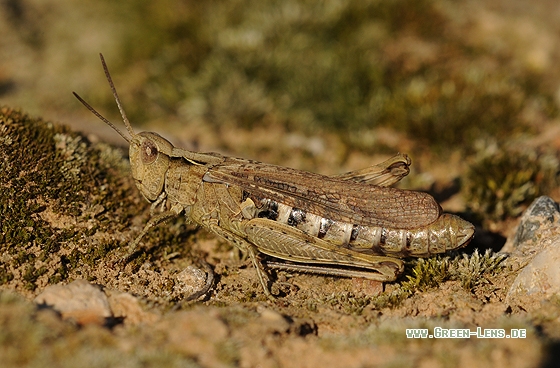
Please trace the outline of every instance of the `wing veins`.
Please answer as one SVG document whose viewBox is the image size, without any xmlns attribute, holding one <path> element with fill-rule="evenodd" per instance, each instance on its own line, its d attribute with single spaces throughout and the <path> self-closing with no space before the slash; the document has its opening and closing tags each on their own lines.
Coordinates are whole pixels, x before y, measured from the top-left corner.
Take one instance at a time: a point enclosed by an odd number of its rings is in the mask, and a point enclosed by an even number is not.
<svg viewBox="0 0 560 368">
<path fill-rule="evenodd" d="M 410 229 L 429 225 L 439 217 L 442 210 L 432 197 L 425 193 L 402 190 L 346 180 L 340 178 L 305 172 L 294 169 L 239 159 L 228 159 L 223 163 L 210 168 L 205 177 L 208 181 L 221 182 L 242 187 L 246 191 L 260 198 L 267 198 L 288 205 L 302 209 L 320 216 L 334 220 L 363 225 Z"/>
</svg>

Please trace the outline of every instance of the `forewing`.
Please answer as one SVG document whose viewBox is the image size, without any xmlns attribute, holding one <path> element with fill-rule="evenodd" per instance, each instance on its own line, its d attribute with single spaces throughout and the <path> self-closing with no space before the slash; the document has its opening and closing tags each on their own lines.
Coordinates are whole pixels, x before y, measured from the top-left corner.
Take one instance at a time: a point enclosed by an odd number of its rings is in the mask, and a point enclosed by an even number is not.
<svg viewBox="0 0 560 368">
<path fill-rule="evenodd" d="M 411 229 L 429 225 L 439 217 L 442 209 L 432 197 L 425 193 L 378 186 L 332 177 L 247 160 L 228 158 L 223 163 L 210 167 L 203 180 L 209 182 L 218 182 L 239 186 L 249 193 L 257 197 L 270 199 L 294 207 L 299 208 L 325 218 L 354 224 L 405 229 Z"/>
</svg>

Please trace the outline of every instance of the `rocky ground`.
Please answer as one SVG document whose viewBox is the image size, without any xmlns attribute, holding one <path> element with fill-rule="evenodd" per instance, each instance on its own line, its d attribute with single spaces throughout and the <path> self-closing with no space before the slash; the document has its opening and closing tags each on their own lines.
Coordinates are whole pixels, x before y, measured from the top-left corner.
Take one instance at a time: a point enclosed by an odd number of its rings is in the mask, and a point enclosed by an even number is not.
<svg viewBox="0 0 560 368">
<path fill-rule="evenodd" d="M 55 124 L 42 122 L 4 107 L 0 121 L 2 132 L 2 234 L 1 355 L 8 366 L 97 366 L 101 365 L 153 366 L 157 365 L 228 366 L 339 366 L 343 367 L 382 366 L 543 366 L 556 359 L 560 306 L 557 296 L 560 286 L 557 270 L 559 220 L 558 205 L 547 197 L 541 197 L 528 209 L 506 245 L 509 257 L 482 250 L 408 262 L 404 277 L 383 287 L 375 282 L 272 270 L 274 289 L 281 296 L 270 302 L 261 290 L 254 269 L 231 246 L 180 219 L 152 230 L 143 243 L 143 249 L 128 263 L 119 262 L 123 245 L 132 240 L 149 217 L 147 205 L 133 186 L 123 152 Z M 524 338 L 407 339 L 406 329 L 427 328 L 431 334 L 438 327 L 490 331 L 496 329 L 522 331 Z M 188 298 L 209 283 L 213 283 L 209 292 L 192 301 Z M 481 240 L 488 236 L 480 229 Z"/>
</svg>

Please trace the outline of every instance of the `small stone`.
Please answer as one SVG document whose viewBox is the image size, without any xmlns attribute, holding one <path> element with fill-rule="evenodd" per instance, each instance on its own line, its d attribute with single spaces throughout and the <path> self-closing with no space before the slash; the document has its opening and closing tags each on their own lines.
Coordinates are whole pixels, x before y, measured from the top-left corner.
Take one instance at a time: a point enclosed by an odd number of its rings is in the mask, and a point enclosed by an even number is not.
<svg viewBox="0 0 560 368">
<path fill-rule="evenodd" d="M 542 235 L 543 230 L 551 230 L 557 232 L 560 236 L 560 214 L 558 204 L 549 197 L 545 196 L 541 196 L 536 199 L 529 207 L 522 216 L 514 236 L 507 241 L 501 251 L 509 253 L 517 252 L 522 253 L 527 249 L 524 248 L 529 248 L 530 253 L 534 253 L 534 246 L 540 239 L 538 235 Z"/>
<path fill-rule="evenodd" d="M 510 288 L 506 299 L 511 300 L 518 296 L 531 296 L 535 299 L 547 299 L 556 294 L 560 294 L 560 238 L 556 238 L 555 241 L 535 256 L 532 260 L 519 274 Z"/>
<path fill-rule="evenodd" d="M 161 318 L 158 314 L 144 310 L 138 298 L 128 293 L 116 291 L 117 290 L 106 290 L 110 307 L 115 319 L 120 320 L 126 325 L 152 324 Z"/>
<path fill-rule="evenodd" d="M 511 286 L 506 297 L 506 302 L 510 304 L 525 305 L 525 307 L 538 306 L 541 300 L 548 299 L 554 295 L 560 294 L 560 214 L 558 204 L 548 197 L 542 196 L 535 200 L 523 215 L 515 234 L 505 245 L 501 252 L 510 252 L 508 263 L 514 267 L 523 267 Z"/>
<path fill-rule="evenodd" d="M 82 325 L 92 324 L 105 325 L 112 315 L 106 295 L 97 287 L 92 285 L 84 280 L 78 280 L 66 285 L 60 284 L 48 286 L 44 291 L 35 298 L 35 303 L 50 307 L 60 313 L 63 319 L 71 319 Z"/>
<path fill-rule="evenodd" d="M 204 289 L 206 285 L 207 278 L 207 274 L 202 270 L 198 268 L 191 265 L 187 267 L 176 275 L 176 283 L 174 287 L 175 291 L 187 296 L 194 294 Z"/>
</svg>

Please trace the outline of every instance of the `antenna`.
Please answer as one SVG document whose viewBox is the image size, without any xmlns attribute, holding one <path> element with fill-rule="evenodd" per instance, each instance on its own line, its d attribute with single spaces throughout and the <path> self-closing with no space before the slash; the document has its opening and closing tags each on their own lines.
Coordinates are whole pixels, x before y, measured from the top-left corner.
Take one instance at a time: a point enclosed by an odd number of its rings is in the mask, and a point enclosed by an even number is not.
<svg viewBox="0 0 560 368">
<path fill-rule="evenodd" d="M 75 97 L 90 111 L 101 120 L 110 126 L 130 144 L 130 138 L 129 138 L 119 129 L 111 122 L 103 116 L 92 107 L 82 98 L 75 92 L 72 92 Z"/>
<path fill-rule="evenodd" d="M 132 137 L 136 135 L 135 134 L 123 108 L 119 98 L 115 87 L 111 77 L 103 55 L 100 53 L 100 57 L 106 77 L 108 81 L 119 110 L 126 127 L 129 133 Z"/>
<path fill-rule="evenodd" d="M 108 81 L 119 110 L 124 123 L 131 137 L 133 137 L 136 135 L 133 130 L 131 125 L 125 113 L 119 98 L 105 61 L 103 55 L 100 53 L 101 60 L 106 77 Z M 119 129 L 111 122 L 103 116 L 98 112 L 82 98 L 75 92 L 72 92 L 75 97 L 90 111 L 97 117 L 111 127 L 129 143 L 130 143 L 130 139 Z"/>
</svg>

